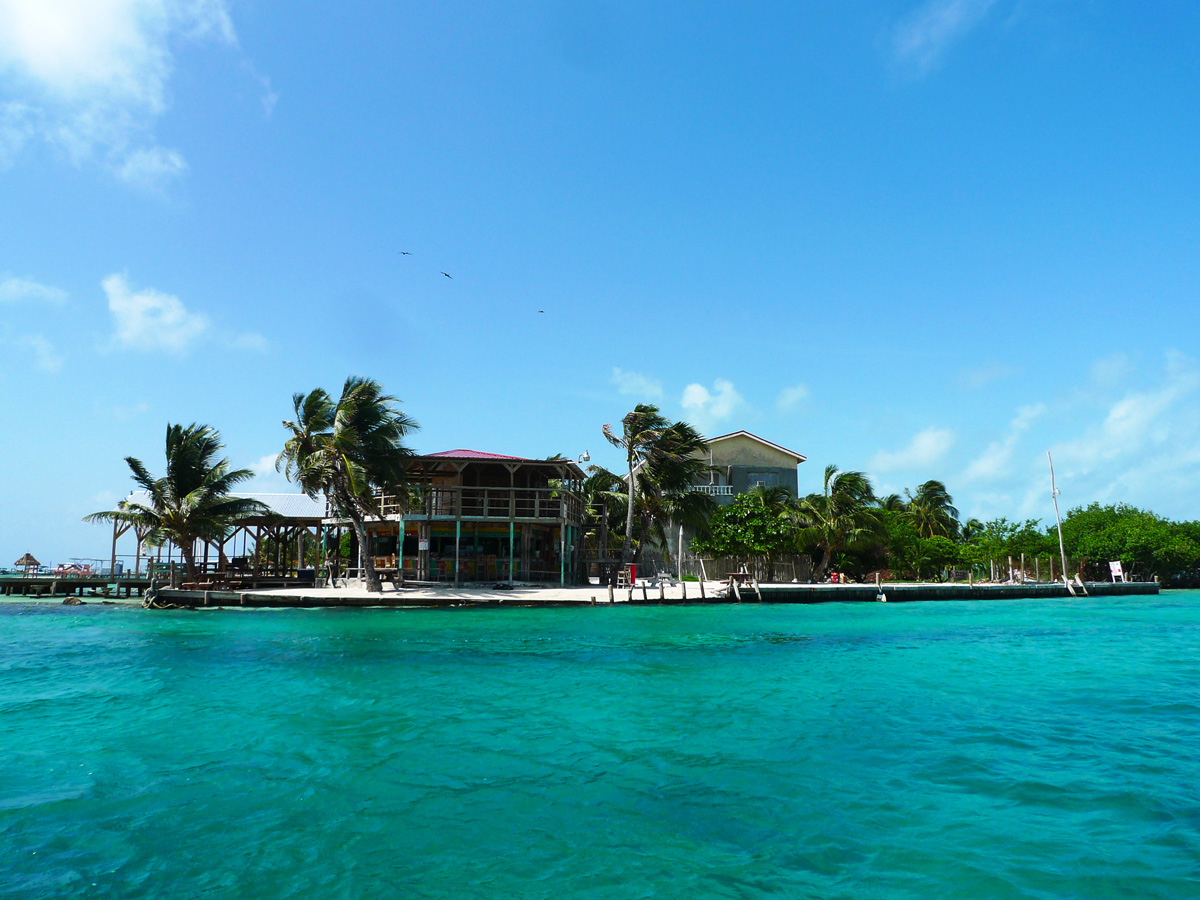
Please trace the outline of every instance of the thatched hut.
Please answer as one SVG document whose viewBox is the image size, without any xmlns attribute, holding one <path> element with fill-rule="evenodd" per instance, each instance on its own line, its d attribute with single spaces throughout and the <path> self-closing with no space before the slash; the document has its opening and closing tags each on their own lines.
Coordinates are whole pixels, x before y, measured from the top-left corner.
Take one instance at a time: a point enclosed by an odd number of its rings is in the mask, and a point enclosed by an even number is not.
<svg viewBox="0 0 1200 900">
<path fill-rule="evenodd" d="M 24 575 L 29 576 L 36 575 L 42 564 L 30 553 L 28 552 L 14 563 L 15 567 L 24 569 Z"/>
</svg>

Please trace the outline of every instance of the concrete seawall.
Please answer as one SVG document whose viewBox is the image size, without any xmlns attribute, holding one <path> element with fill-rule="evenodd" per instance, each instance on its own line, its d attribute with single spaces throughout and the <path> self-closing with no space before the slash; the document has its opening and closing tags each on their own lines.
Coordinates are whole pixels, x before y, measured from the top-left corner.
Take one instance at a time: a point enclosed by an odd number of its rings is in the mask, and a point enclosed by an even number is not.
<svg viewBox="0 0 1200 900">
<path fill-rule="evenodd" d="M 360 607 L 414 607 L 437 608 L 466 607 L 576 607 L 593 604 L 608 605 L 607 588 L 593 586 L 562 590 L 462 591 L 431 589 L 408 589 L 377 594 L 340 591 L 270 591 L 256 592 L 161 590 L 157 596 L 159 603 L 193 607 L 315 608 Z M 625 589 L 616 593 L 617 603 L 637 606 L 748 603 L 801 604 L 837 602 L 905 602 L 965 600 L 979 601 L 1042 598 L 1068 598 L 1072 596 L 1063 584 L 1011 585 L 919 584 L 854 585 L 773 584 L 741 587 L 741 597 L 715 595 L 711 585 L 704 600 L 698 596 L 697 586 L 693 583 L 685 594 L 679 585 L 666 590 L 661 598 L 657 589 L 635 590 L 632 599 Z M 1085 585 L 1087 597 L 1152 596 L 1159 594 L 1158 583 L 1090 583 Z M 1083 597 L 1085 592 L 1076 587 L 1077 596 Z"/>
</svg>

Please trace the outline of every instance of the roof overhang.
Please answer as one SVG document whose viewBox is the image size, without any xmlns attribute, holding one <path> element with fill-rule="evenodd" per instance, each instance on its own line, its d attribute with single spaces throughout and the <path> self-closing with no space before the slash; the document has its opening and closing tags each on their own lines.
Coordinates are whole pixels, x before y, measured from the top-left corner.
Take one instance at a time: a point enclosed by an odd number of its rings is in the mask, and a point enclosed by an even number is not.
<svg viewBox="0 0 1200 900">
<path fill-rule="evenodd" d="M 805 456 L 747 431 L 741 430 L 705 440 L 705 444 L 712 444 L 738 437 L 747 438 L 758 443 L 795 458 L 798 464 L 807 460 Z"/>
</svg>

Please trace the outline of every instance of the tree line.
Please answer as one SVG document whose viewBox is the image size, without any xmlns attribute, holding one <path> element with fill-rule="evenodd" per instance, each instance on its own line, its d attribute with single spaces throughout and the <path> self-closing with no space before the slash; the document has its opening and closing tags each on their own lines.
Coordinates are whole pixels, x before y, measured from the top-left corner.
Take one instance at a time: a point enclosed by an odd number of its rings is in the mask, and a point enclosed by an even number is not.
<svg viewBox="0 0 1200 900">
<path fill-rule="evenodd" d="M 638 562 L 651 547 L 670 557 L 671 534 L 681 526 L 694 534 L 690 548 L 699 555 L 772 559 L 787 554 L 808 554 L 816 581 L 835 571 L 861 580 L 876 572 L 892 578 L 939 579 L 956 570 L 990 571 L 990 561 L 1055 556 L 1058 550 L 1056 530 L 1035 520 L 962 521 L 945 484 L 933 479 L 901 494 L 878 496 L 865 473 L 825 467 L 821 490 L 796 498 L 783 487 L 757 487 L 722 508 L 702 489 L 710 473 L 704 437 L 689 423 L 667 419 L 656 406 L 641 403 L 623 417 L 619 428 L 604 424 L 602 435 L 624 455 L 624 473 L 589 465 L 581 488 L 592 542 L 602 534 L 620 545 L 619 563 Z M 408 497 L 407 464 L 413 453 L 404 442 L 419 426 L 375 380 L 351 375 L 337 399 L 321 388 L 292 396 L 293 418 L 282 423 L 287 435 L 276 466 L 309 497 L 324 496 L 332 511 L 350 521 L 360 548 L 368 547 L 366 523 L 378 515 L 376 492 Z M 201 540 L 220 545 L 239 523 L 271 513 L 261 502 L 232 496 L 234 489 L 254 476 L 250 470 L 232 468 L 217 432 L 207 425 L 167 425 L 165 476 L 156 479 L 139 459 L 126 457 L 133 479 L 146 493 L 145 501 L 123 500 L 116 509 L 91 514 L 84 521 L 124 523 L 135 527 L 149 549 L 173 542 L 183 553 L 189 577 L 195 577 L 194 543 Z M 1074 571 L 1088 579 L 1107 578 L 1109 560 L 1121 560 L 1130 575 L 1182 585 L 1200 583 L 1200 522 L 1175 522 L 1131 506 L 1094 504 L 1069 510 L 1062 524 L 1064 543 Z M 368 552 L 361 559 L 367 591 L 382 590 Z"/>
</svg>

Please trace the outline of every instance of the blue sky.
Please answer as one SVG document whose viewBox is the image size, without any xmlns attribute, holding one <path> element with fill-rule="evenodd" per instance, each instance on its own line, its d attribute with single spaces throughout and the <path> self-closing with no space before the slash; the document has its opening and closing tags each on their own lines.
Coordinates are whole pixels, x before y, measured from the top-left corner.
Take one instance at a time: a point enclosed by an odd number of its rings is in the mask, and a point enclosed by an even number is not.
<svg viewBox="0 0 1200 900">
<path fill-rule="evenodd" d="M 421 452 L 463 447 L 530 456 L 583 453 L 617 466 L 599 428 L 645 400 L 714 434 L 745 428 L 807 455 L 800 489 L 816 490 L 826 463 L 868 472 L 883 491 L 943 479 L 965 515 L 1051 518 L 1045 452 L 1052 449 L 1066 505 L 1124 500 L 1176 517 L 1199 517 L 1200 461 L 1200 165 L 1200 6 L 1070 0 L 944 0 L 734 5 L 721 3 L 299 4 L 205 0 L 0 0 L 0 379 L 7 419 L 0 451 L 0 563 L 30 550 L 44 562 L 107 554 L 107 529 L 79 524 L 85 513 L 112 506 L 131 487 L 123 456 L 136 455 L 160 472 L 166 423 L 204 421 L 221 430 L 234 463 L 261 471 L 260 489 L 288 489 L 271 468 L 294 390 L 337 389 L 350 372 L 377 377 L 423 426 L 412 442 Z"/>
</svg>

